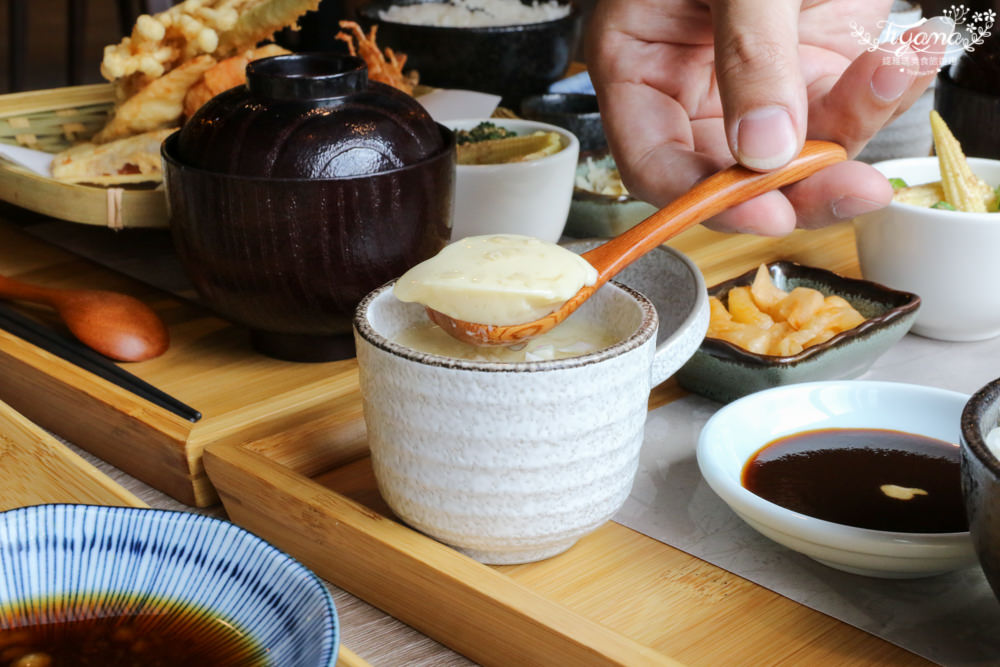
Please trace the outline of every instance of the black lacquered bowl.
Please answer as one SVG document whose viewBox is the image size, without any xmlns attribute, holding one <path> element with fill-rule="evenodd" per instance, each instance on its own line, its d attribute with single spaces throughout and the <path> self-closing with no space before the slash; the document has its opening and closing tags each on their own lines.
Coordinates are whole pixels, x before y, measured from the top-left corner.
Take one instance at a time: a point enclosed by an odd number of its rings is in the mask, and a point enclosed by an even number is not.
<svg viewBox="0 0 1000 667">
<path fill-rule="evenodd" d="M 955 82 L 951 75 L 952 66 L 942 68 L 937 78 L 934 94 L 934 107 L 946 122 L 967 156 L 1000 159 L 1000 133 L 995 130 L 1000 119 L 1000 91 L 989 93 L 962 86 Z"/>
<path fill-rule="evenodd" d="M 227 319 L 250 328 L 254 347 L 271 356 L 294 361 L 323 361 L 353 356 L 352 319 L 355 307 L 367 293 L 437 253 L 450 238 L 455 174 L 454 134 L 432 120 L 414 99 L 381 84 L 368 82 L 363 63 L 357 59 L 315 55 L 295 55 L 256 61 L 248 71 L 248 90 L 233 89 L 212 99 L 179 131 L 163 142 L 162 153 L 171 229 L 180 259 L 202 302 Z"/>
<path fill-rule="evenodd" d="M 543 92 L 554 82 L 564 76 L 574 56 L 582 32 L 582 16 L 578 7 L 571 3 L 569 15 L 558 19 L 536 23 L 491 27 L 444 27 L 387 22 L 379 17 L 379 13 L 395 5 L 409 5 L 436 0 L 375 0 L 359 9 L 359 20 L 366 27 L 378 23 L 378 43 L 407 55 L 406 69 L 417 69 L 421 83 L 433 87 L 473 90 L 501 95 L 505 104 L 517 109 L 517 102 L 526 95 Z"/>
</svg>

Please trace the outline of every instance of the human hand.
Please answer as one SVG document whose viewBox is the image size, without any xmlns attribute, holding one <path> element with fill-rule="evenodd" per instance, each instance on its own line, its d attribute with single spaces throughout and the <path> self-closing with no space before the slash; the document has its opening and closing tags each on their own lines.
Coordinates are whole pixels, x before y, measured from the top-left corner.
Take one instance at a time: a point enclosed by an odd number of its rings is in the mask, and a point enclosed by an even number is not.
<svg viewBox="0 0 1000 667">
<path fill-rule="evenodd" d="M 765 4 L 748 0 L 601 0 L 594 12 L 587 59 L 611 147 L 624 180 L 633 194 L 657 206 L 665 205 L 706 176 L 737 161 L 750 168 L 765 171 L 784 165 L 798 153 L 806 137 L 838 142 L 855 156 L 875 133 L 913 103 L 933 80 L 944 47 L 916 54 L 908 46 L 889 64 L 883 51 L 868 52 L 851 30 L 852 20 L 877 35 L 876 21 L 887 17 L 891 0 L 773 0 Z M 800 227 L 817 227 L 883 207 L 891 201 L 892 189 L 877 169 L 850 160 L 830 167 L 792 186 L 760 196 L 713 218 L 711 227 L 779 236 Z M 951 25 L 936 18 L 913 30 L 949 33 Z"/>
</svg>

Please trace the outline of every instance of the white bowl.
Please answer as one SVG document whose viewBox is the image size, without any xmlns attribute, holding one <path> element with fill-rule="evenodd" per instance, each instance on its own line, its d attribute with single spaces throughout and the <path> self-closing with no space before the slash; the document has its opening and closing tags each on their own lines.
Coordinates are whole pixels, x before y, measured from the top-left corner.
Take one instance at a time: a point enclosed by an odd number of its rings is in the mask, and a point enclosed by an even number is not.
<svg viewBox="0 0 1000 667">
<path fill-rule="evenodd" d="M 898 289 L 916 293 L 923 301 L 911 331 L 924 336 L 948 341 L 968 341 L 986 339 L 1000 334 L 1000 266 L 1000 213 L 970 213 L 927 208 L 893 202 L 886 208 L 855 219 L 859 261 L 864 278 Z M 913 185 L 940 180 L 940 173 L 936 156 L 885 161 L 872 165 L 888 177 L 898 177 Z M 992 185 L 1000 184 L 1000 161 L 970 157 L 969 162 L 975 174 Z"/>
<path fill-rule="evenodd" d="M 469 130 L 485 120 L 523 135 L 538 131 L 555 131 L 563 137 L 564 148 L 555 154 L 536 160 L 503 164 L 457 166 L 452 241 L 469 236 L 499 233 L 517 234 L 535 237 L 550 242 L 558 242 L 566 223 L 573 192 L 579 145 L 577 137 L 567 130 L 550 124 L 527 120 L 490 118 L 447 121 L 447 125 L 454 130 Z"/>
<path fill-rule="evenodd" d="M 783 386 L 749 395 L 722 408 L 704 425 L 697 447 L 697 460 L 705 481 L 743 520 L 766 537 L 829 566 L 852 573 L 885 578 L 910 578 L 934 575 L 974 565 L 976 560 L 969 533 L 902 533 L 859 528 L 826 521 L 789 510 L 752 493 L 741 484 L 743 466 L 756 451 L 774 439 L 799 432 L 824 428 L 875 428 L 899 430 L 957 443 L 960 435 L 960 417 L 968 396 L 960 393 L 921 386 L 887 382 L 835 381 Z M 845 491 L 849 492 L 850 480 L 845 480 Z"/>
</svg>

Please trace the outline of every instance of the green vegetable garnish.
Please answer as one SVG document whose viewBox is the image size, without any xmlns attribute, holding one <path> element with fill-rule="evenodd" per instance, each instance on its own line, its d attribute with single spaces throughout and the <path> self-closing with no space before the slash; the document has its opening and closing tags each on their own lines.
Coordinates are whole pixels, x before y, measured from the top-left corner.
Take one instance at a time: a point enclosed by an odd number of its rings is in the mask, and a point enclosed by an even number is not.
<svg viewBox="0 0 1000 667">
<path fill-rule="evenodd" d="M 990 207 L 989 207 L 992 212 L 1000 212 L 1000 186 L 998 186 L 993 189 L 994 193 L 994 197 Z"/>
<path fill-rule="evenodd" d="M 956 207 L 946 201 L 941 200 L 934 204 L 931 208 L 939 209 L 944 210 L 957 211 Z"/>
<path fill-rule="evenodd" d="M 894 191 L 903 188 L 908 187 L 908 185 L 903 178 L 889 178 L 888 180 Z"/>
<path fill-rule="evenodd" d="M 515 132 L 506 128 L 499 127 L 489 121 L 485 121 L 470 130 L 460 130 L 456 131 L 456 143 L 459 145 L 470 143 L 476 143 L 487 140 L 500 139 L 517 136 Z"/>
</svg>

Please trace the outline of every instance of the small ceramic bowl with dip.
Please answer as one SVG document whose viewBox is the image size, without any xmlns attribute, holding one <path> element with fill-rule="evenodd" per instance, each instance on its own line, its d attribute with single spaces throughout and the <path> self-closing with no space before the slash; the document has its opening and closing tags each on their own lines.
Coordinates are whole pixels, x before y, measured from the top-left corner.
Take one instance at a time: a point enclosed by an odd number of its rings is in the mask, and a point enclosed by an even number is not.
<svg viewBox="0 0 1000 667">
<path fill-rule="evenodd" d="M 51 653 L 51 664 L 75 664 L 80 655 L 91 655 L 92 664 L 182 664 L 279 665 L 290 667 L 332 667 L 338 661 L 339 625 L 332 598 L 320 579 L 298 562 L 251 533 L 227 521 L 193 513 L 122 507 L 53 504 L 19 508 L 0 513 L 0 645 L 4 646 L 4 664 L 17 664 L 11 650 Z M 51 632 L 37 627 L 48 624 L 62 626 L 60 635 L 77 638 L 56 655 Z M 50 664 L 39 659 L 28 664 Z"/>
<path fill-rule="evenodd" d="M 792 383 L 854 378 L 867 371 L 878 358 L 908 332 L 921 306 L 921 299 L 915 294 L 890 289 L 868 281 L 844 277 L 827 270 L 778 260 L 767 265 L 773 284 L 782 290 L 790 291 L 797 287 L 814 288 L 824 295 L 834 295 L 844 298 L 865 318 L 864 322 L 821 343 L 809 346 L 794 354 L 778 356 L 753 352 L 720 338 L 706 337 L 699 349 L 678 373 L 678 382 L 686 389 L 720 402 L 727 402 L 758 391 Z M 754 270 L 709 288 L 709 294 L 726 302 L 729 292 L 735 287 L 751 285 L 756 274 Z"/>
<path fill-rule="evenodd" d="M 576 169 L 573 195 L 565 230 L 565 235 L 580 238 L 610 238 L 620 234 L 656 212 L 657 208 L 630 195 L 622 182 L 613 157 L 608 149 L 598 151 L 582 152 Z"/>
<path fill-rule="evenodd" d="M 558 554 L 609 519 L 625 502 L 636 473 L 650 388 L 668 378 L 696 350 L 708 323 L 708 304 L 700 272 L 688 259 L 671 249 L 650 253 L 657 270 L 641 271 L 647 257 L 632 266 L 665 296 L 659 318 L 652 302 L 634 290 L 614 282 L 605 285 L 552 334 L 576 322 L 599 333 L 550 344 L 572 356 L 557 359 L 534 348 L 536 361 L 497 361 L 486 358 L 460 358 L 455 352 L 425 353 L 397 341 L 428 320 L 423 306 L 397 300 L 391 283 L 370 294 L 359 306 L 355 322 L 362 397 L 374 471 L 382 496 L 397 515 L 412 526 L 484 563 L 513 563 L 533 561 Z M 593 336 L 607 336 L 609 343 L 593 344 Z"/>
<path fill-rule="evenodd" d="M 502 233 L 526 235 L 550 242 L 557 242 L 563 233 L 573 193 L 575 173 L 580 144 L 574 134 L 563 128 L 540 122 L 516 119 L 471 119 L 447 122 L 450 129 L 458 131 L 469 131 L 487 121 L 521 136 L 540 132 L 558 135 L 560 146 L 558 151 L 540 158 L 492 164 L 462 164 L 462 150 L 460 146 L 455 185 L 455 202 L 451 240 L 455 241 L 468 236 Z"/>
<path fill-rule="evenodd" d="M 1000 379 L 991 382 L 976 392 L 970 399 L 962 413 L 961 424 L 962 482 L 965 505 L 974 546 L 984 572 L 996 596 L 1000 600 L 1000 457 Z"/>
<path fill-rule="evenodd" d="M 975 557 L 962 506 L 959 464 L 959 422 L 967 395 L 929 387 L 886 382 L 834 381 L 780 387 L 747 396 L 722 408 L 704 426 L 697 445 L 697 463 L 707 483 L 732 510 L 762 535 L 833 568 L 857 574 L 887 578 L 912 578 L 934 575 L 975 565 Z M 776 449 L 770 458 L 780 466 L 770 478 L 764 467 L 748 472 L 749 467 L 765 465 L 770 447 L 791 446 L 795 438 L 845 435 L 841 429 L 861 429 L 849 439 L 851 446 L 832 446 L 817 439 L 811 448 L 801 440 L 797 456 L 790 449 L 782 462 Z M 877 449 L 865 447 L 870 443 L 898 443 L 900 453 L 893 444 Z M 921 436 L 914 445 L 906 434 Z M 877 460 L 887 463 L 880 471 Z"/>
<path fill-rule="evenodd" d="M 1000 213 L 973 213 L 918 206 L 894 201 L 884 209 L 855 218 L 855 226 L 859 261 L 864 277 L 892 288 L 918 293 L 923 301 L 913 327 L 914 333 L 936 339 L 952 341 L 971 341 L 992 338 L 1000 333 L 1000 291 L 994 287 L 1000 283 L 1000 263 L 997 251 L 1000 246 Z M 886 161 L 873 164 L 885 177 L 902 179 L 910 186 L 937 181 L 941 178 L 937 157 L 922 157 Z M 975 174 L 992 186 L 1000 185 L 1000 161 L 969 157 L 968 162 Z"/>
</svg>

